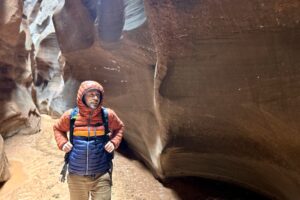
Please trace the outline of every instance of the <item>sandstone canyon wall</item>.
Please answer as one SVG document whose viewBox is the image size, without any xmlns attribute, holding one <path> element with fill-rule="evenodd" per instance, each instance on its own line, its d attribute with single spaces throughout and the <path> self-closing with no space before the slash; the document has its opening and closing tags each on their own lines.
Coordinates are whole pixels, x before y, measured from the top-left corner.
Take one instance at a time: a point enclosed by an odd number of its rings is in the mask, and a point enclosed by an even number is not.
<svg viewBox="0 0 300 200">
<path fill-rule="evenodd" d="M 299 125 L 300 59 L 296 56 L 300 53 L 299 0 L 261 0 L 257 1 L 235 0 L 216 1 L 202 0 L 157 0 L 95 1 L 75 0 L 55 1 L 45 0 L 41 1 L 29 0 L 24 2 L 24 13 L 30 37 L 35 50 L 31 57 L 32 80 L 21 86 L 25 89 L 33 82 L 36 93 L 34 100 L 40 111 L 57 117 L 67 109 L 74 106 L 77 89 L 81 81 L 88 79 L 99 81 L 105 88 L 104 104 L 113 108 L 124 121 L 127 127 L 125 139 L 129 145 L 153 172 L 156 177 L 163 179 L 168 177 L 191 176 L 206 177 L 236 183 L 279 199 L 297 199 L 300 195 L 299 191 L 300 183 L 299 159 L 300 147 Z M 15 43 L 9 47 L 20 54 L 21 48 Z M 0 61 L 11 66 L 22 66 L 6 61 L 2 55 Z M 12 84 L 20 79 L 10 78 Z M 16 30 L 15 37 L 20 38 Z M 11 26 L 4 29 L 10 30 Z M 9 93 L 15 90 L 9 89 Z"/>
<path fill-rule="evenodd" d="M 1 139 L 0 150 L 1 159 L 0 166 L 0 182 L 7 180 L 8 177 L 7 160 L 5 156 L 2 137 L 6 138 L 17 134 L 31 134 L 39 131 L 40 121 L 40 116 L 38 110 L 33 102 L 32 93 L 34 93 L 32 86 L 32 80 L 30 60 L 28 59 L 30 56 L 30 51 L 25 46 L 27 36 L 25 31 L 26 23 L 22 24 L 22 9 L 23 1 L 15 0 L 1 0 L 0 3 L 0 94 L 0 135 Z"/>
<path fill-rule="evenodd" d="M 147 1 L 147 14 L 157 52 L 156 76 L 154 86 L 157 90 L 156 98 L 168 138 L 163 150 L 160 154 L 161 168 L 165 176 L 173 176 L 192 175 L 210 177 L 240 183 L 275 196 L 280 199 L 298 199 L 299 177 L 299 128 L 299 92 L 300 60 L 298 56 L 300 48 L 299 1 L 166 1 L 151 1 Z"/>
</svg>

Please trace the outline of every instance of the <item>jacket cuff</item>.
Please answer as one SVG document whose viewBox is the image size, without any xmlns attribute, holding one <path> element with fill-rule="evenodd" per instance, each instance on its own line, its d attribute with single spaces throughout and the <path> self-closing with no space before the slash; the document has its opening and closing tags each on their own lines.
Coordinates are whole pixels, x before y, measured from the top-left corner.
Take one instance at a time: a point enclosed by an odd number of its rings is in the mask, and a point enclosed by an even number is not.
<svg viewBox="0 0 300 200">
<path fill-rule="evenodd" d="M 117 150 L 118 146 L 115 141 L 111 140 L 110 141 L 114 146 L 115 150 L 116 148 Z"/>
</svg>

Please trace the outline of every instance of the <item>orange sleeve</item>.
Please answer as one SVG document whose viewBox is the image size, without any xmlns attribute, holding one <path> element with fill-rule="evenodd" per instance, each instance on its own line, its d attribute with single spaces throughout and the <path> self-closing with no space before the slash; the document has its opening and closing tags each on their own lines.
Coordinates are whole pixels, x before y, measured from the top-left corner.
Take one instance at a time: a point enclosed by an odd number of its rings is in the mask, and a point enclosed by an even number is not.
<svg viewBox="0 0 300 200">
<path fill-rule="evenodd" d="M 109 109 L 108 112 L 109 128 L 111 131 L 112 133 L 110 142 L 111 141 L 114 145 L 116 149 L 117 149 L 121 142 L 123 136 L 124 128 L 125 130 L 124 126 L 123 122 L 122 122 L 113 110 Z"/>
<path fill-rule="evenodd" d="M 54 136 L 55 139 L 58 147 L 60 149 L 62 149 L 63 145 L 68 141 L 67 134 L 68 130 L 69 132 L 70 124 L 70 116 L 72 109 L 66 111 L 60 118 L 58 122 L 53 126 Z"/>
</svg>

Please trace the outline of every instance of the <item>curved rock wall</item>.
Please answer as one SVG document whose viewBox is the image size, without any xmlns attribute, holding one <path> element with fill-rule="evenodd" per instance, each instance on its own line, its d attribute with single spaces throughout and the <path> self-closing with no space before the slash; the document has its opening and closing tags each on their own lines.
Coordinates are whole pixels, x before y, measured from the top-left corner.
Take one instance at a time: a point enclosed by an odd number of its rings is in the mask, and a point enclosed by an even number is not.
<svg viewBox="0 0 300 200">
<path fill-rule="evenodd" d="M 0 134 L 0 162 L 1 160 L 0 165 L 0 183 L 7 181 L 10 177 L 10 174 L 8 168 L 8 162 L 6 156 L 4 152 L 4 144 L 2 136 Z"/>
<path fill-rule="evenodd" d="M 299 160 L 296 156 L 300 152 L 299 121 L 299 93 L 300 59 L 298 58 L 300 41 L 299 10 L 300 6 L 299 1 L 196 1 L 150 0 L 146 3 L 153 40 L 157 50 L 157 62 L 154 86 L 157 90 L 156 97 L 163 122 L 167 129 L 166 134 L 168 138 L 161 156 L 162 170 L 165 176 L 202 176 L 236 182 L 277 197 L 279 199 L 295 199 L 299 197 Z"/>
<path fill-rule="evenodd" d="M 22 9 L 23 1 L 15 0 L 2 0 L 0 3 L 0 137 L 1 141 L 0 148 L 0 182 L 5 181 L 8 177 L 7 160 L 4 153 L 4 147 L 2 137 L 5 138 L 12 136 L 18 133 L 23 134 L 31 134 L 39 131 L 40 121 L 39 112 L 33 102 L 32 95 L 32 77 L 29 56 L 30 58 L 29 52 L 25 47 L 26 35 L 26 31 L 19 32 L 22 18 Z M 25 26 L 26 24 L 21 23 Z"/>
<path fill-rule="evenodd" d="M 32 57 L 32 70 L 34 81 L 34 87 L 36 91 L 36 103 L 41 113 L 51 113 L 51 108 L 50 106 L 54 98 L 60 94 L 63 83 L 63 74 L 64 62 L 61 56 L 61 51 L 59 47 L 52 19 L 54 11 L 60 7 L 59 1 L 45 0 L 43 1 L 24 1 L 24 14 L 27 18 L 29 37 L 31 38 L 34 51 Z"/>
<path fill-rule="evenodd" d="M 155 54 L 150 35 L 147 23 L 142 24 L 144 12 L 143 3 L 140 1 L 126 1 L 124 9 L 125 21 L 125 25 L 124 29 L 129 29 L 140 24 L 142 26 L 130 31 L 123 31 L 123 35 L 122 40 L 108 41 L 101 37 L 93 36 L 94 40 L 93 44 L 89 47 L 90 39 L 90 34 L 86 34 L 86 29 L 77 29 L 73 26 L 73 33 L 76 37 L 70 37 L 66 38 L 65 31 L 65 27 L 59 24 L 67 24 L 79 21 L 78 25 L 85 27 L 93 28 L 94 32 L 102 28 L 109 34 L 112 27 L 117 24 L 122 23 L 123 19 L 117 14 L 113 14 L 111 23 L 105 25 L 93 22 L 93 18 L 86 19 L 89 15 L 84 12 L 80 19 L 74 20 L 72 17 L 76 10 L 84 10 L 86 5 L 80 4 L 66 4 L 60 10 L 56 12 L 53 18 L 56 29 L 56 33 L 59 41 L 63 41 L 60 44 L 67 65 L 70 66 L 69 77 L 79 82 L 88 79 L 96 80 L 103 84 L 106 89 L 104 100 L 105 104 L 112 107 L 117 110 L 121 118 L 126 120 L 129 134 L 126 138 L 133 148 L 151 167 L 155 161 L 155 174 L 160 170 L 159 163 L 159 155 L 160 151 L 152 152 L 156 143 L 157 137 L 160 141 L 159 131 L 160 127 L 154 108 L 154 96 L 153 79 L 155 67 Z M 70 48 L 70 44 L 74 44 L 79 42 L 83 44 L 78 47 L 72 45 L 75 49 Z M 102 10 L 110 6 L 101 4 L 99 9 Z M 149 135 L 153 130 L 155 127 L 156 133 Z M 74 96 L 71 98 L 75 99 L 76 92 L 73 92 Z M 115 12 L 120 12 L 117 6 Z M 96 20 L 101 19 L 101 14 Z M 88 8 L 86 11 L 90 12 Z"/>
<path fill-rule="evenodd" d="M 1 80 L 0 84 L 1 94 L 1 105 L 0 112 L 1 110 L 0 125 L 1 123 L 0 133 L 4 138 L 11 136 L 17 133 L 22 133 L 27 134 L 37 132 L 39 129 L 39 125 L 40 121 L 39 112 L 33 102 L 32 95 L 32 79 L 31 68 L 29 58 L 29 51 L 25 48 L 26 34 L 25 30 L 19 33 L 22 17 L 22 1 L 13 0 L 15 1 L 2 1 L 1 9 L 3 9 L 0 27 L 0 33 L 1 37 L 0 42 L 1 47 L 0 54 L 1 60 L 0 58 Z M 25 26 L 25 22 L 21 24 Z"/>
</svg>

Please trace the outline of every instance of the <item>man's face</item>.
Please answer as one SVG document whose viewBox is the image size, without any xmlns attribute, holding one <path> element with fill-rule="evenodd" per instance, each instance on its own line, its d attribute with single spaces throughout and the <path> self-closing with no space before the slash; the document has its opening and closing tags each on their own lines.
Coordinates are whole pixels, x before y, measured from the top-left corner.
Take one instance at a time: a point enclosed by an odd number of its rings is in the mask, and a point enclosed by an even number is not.
<svg viewBox="0 0 300 200">
<path fill-rule="evenodd" d="M 85 101 L 89 108 L 90 107 L 91 109 L 95 109 L 99 106 L 100 102 L 100 92 L 96 90 L 93 90 L 89 91 L 84 95 Z"/>
</svg>

